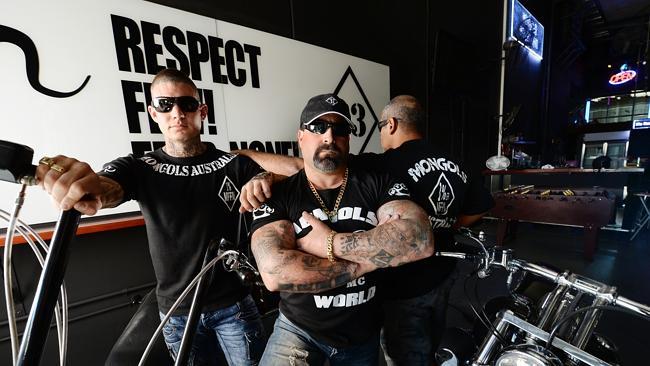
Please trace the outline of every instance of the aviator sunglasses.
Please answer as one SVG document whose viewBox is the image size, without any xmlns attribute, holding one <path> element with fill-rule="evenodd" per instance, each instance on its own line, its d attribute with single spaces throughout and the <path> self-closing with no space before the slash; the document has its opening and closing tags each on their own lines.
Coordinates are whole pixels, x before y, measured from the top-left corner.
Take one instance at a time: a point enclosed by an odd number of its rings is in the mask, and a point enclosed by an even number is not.
<svg viewBox="0 0 650 366">
<path fill-rule="evenodd" d="M 316 120 L 306 125 L 303 125 L 303 129 L 306 129 L 311 132 L 317 134 L 323 134 L 330 128 L 332 128 L 332 134 L 336 136 L 344 137 L 349 135 L 351 133 L 351 129 L 348 123 L 332 123 L 327 121 L 321 120 Z"/>
<path fill-rule="evenodd" d="M 195 112 L 199 108 L 200 102 L 195 98 L 191 96 L 180 96 L 178 97 L 158 97 L 152 99 L 152 105 L 155 110 L 160 113 L 165 113 L 169 112 L 173 109 L 173 105 L 176 103 L 183 112 Z"/>
</svg>

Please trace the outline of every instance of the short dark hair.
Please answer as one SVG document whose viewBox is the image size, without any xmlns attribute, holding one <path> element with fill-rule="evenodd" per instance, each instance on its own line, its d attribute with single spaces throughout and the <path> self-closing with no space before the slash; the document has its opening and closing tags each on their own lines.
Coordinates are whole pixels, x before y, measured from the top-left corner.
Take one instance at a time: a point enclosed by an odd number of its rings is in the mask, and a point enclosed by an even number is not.
<svg viewBox="0 0 650 366">
<path fill-rule="evenodd" d="M 405 129 L 415 131 L 421 133 L 424 129 L 426 116 L 420 102 L 415 97 L 408 95 L 400 95 L 393 98 L 384 109 L 384 115 L 388 118 L 392 117 L 397 118 Z"/>
<path fill-rule="evenodd" d="M 153 88 L 156 84 L 164 82 L 179 83 L 185 84 L 190 86 L 193 90 L 196 97 L 198 97 L 198 89 L 193 81 L 190 79 L 188 75 L 179 70 L 166 68 L 167 69 L 163 69 L 156 74 L 151 84 L 150 88 L 153 90 Z"/>
</svg>

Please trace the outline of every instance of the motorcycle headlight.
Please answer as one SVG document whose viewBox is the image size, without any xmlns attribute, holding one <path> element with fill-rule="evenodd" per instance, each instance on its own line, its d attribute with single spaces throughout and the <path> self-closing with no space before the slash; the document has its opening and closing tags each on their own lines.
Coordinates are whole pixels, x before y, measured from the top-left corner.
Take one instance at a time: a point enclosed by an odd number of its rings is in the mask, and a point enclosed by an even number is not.
<svg viewBox="0 0 650 366">
<path fill-rule="evenodd" d="M 560 366 L 561 362 L 556 356 L 540 347 L 536 346 L 525 345 L 523 346 L 517 346 L 504 350 L 498 357 L 495 363 L 495 366 Z"/>
</svg>

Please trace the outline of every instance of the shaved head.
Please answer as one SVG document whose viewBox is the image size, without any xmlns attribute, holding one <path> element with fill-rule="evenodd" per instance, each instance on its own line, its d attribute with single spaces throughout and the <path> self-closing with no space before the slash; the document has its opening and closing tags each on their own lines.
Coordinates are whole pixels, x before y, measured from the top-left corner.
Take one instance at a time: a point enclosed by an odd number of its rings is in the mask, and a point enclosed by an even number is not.
<svg viewBox="0 0 650 366">
<path fill-rule="evenodd" d="M 422 132 L 424 127 L 425 119 L 424 111 L 419 101 L 415 97 L 408 95 L 400 95 L 393 98 L 384 108 L 382 112 L 382 119 L 392 118 L 397 118 L 404 128 L 412 132 Z"/>
<path fill-rule="evenodd" d="M 198 100 L 198 89 L 194 83 L 187 75 L 180 71 L 173 69 L 164 69 L 157 73 L 153 80 L 149 89 L 153 90 L 156 85 L 160 83 L 166 83 L 185 84 L 189 86 L 193 89 L 194 95 Z"/>
</svg>

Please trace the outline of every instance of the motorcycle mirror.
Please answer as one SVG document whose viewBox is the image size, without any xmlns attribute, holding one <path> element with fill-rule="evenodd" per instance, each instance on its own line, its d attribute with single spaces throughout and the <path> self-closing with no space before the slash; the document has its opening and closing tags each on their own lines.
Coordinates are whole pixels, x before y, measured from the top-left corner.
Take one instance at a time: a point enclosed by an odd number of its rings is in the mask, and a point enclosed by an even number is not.
<svg viewBox="0 0 650 366">
<path fill-rule="evenodd" d="M 30 147 L 12 142 L 0 140 L 0 180 L 15 183 L 35 184 L 36 182 L 34 177 L 36 169 L 36 166 L 32 164 L 34 152 Z"/>
</svg>

